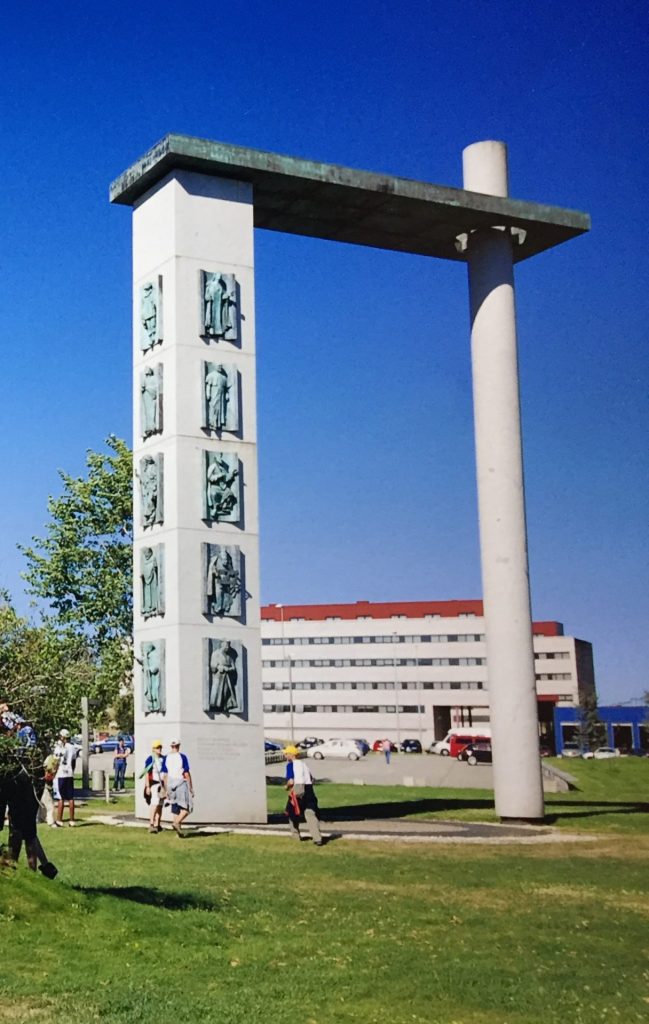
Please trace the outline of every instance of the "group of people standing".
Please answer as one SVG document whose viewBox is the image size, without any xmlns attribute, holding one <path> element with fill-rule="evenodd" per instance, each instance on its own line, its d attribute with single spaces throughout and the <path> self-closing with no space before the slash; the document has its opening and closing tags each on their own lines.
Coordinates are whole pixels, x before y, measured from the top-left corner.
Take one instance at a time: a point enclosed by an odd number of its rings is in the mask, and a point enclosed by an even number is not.
<svg viewBox="0 0 649 1024">
<path fill-rule="evenodd" d="M 4 829 L 5 819 L 9 819 L 8 855 L 12 861 L 17 861 L 24 845 L 28 867 L 35 872 L 38 868 L 47 878 L 54 878 L 58 870 L 48 859 L 37 835 L 37 824 L 44 787 L 44 770 L 39 764 L 38 738 L 32 724 L 22 717 L 3 701 L 0 705 L 0 736 L 2 747 L 0 761 L 0 830 Z M 52 764 L 52 780 L 58 770 L 61 757 Z"/>
<path fill-rule="evenodd" d="M 33 871 L 38 867 L 52 878 L 57 871 L 46 858 L 37 836 L 37 820 L 42 809 L 45 813 L 47 824 L 54 828 L 62 828 L 65 804 L 69 808 L 68 825 L 75 826 L 74 770 L 78 748 L 71 740 L 69 731 L 63 727 L 51 753 L 46 756 L 40 772 L 29 772 L 18 756 L 14 765 L 0 770 L 0 829 L 7 813 L 10 821 L 9 852 L 12 859 L 17 860 L 24 842 L 28 865 Z M 150 809 L 149 833 L 162 832 L 162 812 L 166 805 L 171 808 L 173 830 L 183 839 L 183 824 L 193 809 L 194 789 L 188 757 L 180 750 L 180 740 L 172 739 L 169 752 L 164 753 L 162 740 L 154 741 L 139 778 L 144 780 L 144 797 Z M 286 763 L 285 789 L 289 792 L 286 810 L 292 835 L 300 840 L 300 823 L 305 822 L 312 840 L 316 846 L 324 845 L 319 823 L 318 804 L 314 789 L 314 781 L 307 765 L 298 759 L 299 751 L 293 745 L 284 749 Z M 5 704 L 0 704 L 0 736 L 14 737 L 16 752 L 31 746 L 36 747 L 37 740 L 32 728 Z M 123 790 L 126 764 L 130 751 L 121 740 L 115 755 L 115 787 Z"/>
</svg>

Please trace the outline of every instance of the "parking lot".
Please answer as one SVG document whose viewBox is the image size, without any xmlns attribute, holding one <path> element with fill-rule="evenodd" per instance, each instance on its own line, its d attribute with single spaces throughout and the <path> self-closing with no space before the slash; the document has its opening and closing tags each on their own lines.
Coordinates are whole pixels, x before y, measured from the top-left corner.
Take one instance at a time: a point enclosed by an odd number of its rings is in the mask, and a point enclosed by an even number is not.
<svg viewBox="0 0 649 1024">
<path fill-rule="evenodd" d="M 392 754 L 390 765 L 386 764 L 383 754 L 371 753 L 357 761 L 329 758 L 318 760 L 311 758 L 306 759 L 315 780 L 378 785 L 428 786 L 452 788 L 492 788 L 492 770 L 490 765 L 469 766 L 452 758 L 423 754 Z M 268 777 L 281 777 L 284 773 L 284 764 L 267 765 L 266 772 Z"/>
<path fill-rule="evenodd" d="M 473 788 L 492 789 L 492 771 L 490 765 L 469 766 L 452 758 L 422 754 L 393 754 L 389 766 L 381 753 L 370 753 L 357 762 L 327 758 L 323 760 L 306 759 L 315 780 L 373 785 L 429 786 L 451 788 Z M 89 770 L 101 769 L 112 774 L 113 753 L 90 754 Z M 136 753 L 128 758 L 126 777 L 133 777 L 134 769 L 139 775 L 142 759 Z M 285 765 L 281 763 L 266 765 L 266 775 L 270 778 L 284 777 Z M 186 751 L 189 757 L 191 762 L 191 751 Z"/>
</svg>

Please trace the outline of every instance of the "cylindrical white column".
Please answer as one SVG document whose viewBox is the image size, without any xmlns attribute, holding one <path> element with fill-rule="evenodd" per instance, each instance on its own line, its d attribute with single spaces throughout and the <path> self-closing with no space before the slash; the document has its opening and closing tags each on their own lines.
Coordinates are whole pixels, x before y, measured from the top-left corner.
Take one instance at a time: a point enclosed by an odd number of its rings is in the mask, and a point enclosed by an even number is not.
<svg viewBox="0 0 649 1024">
<path fill-rule="evenodd" d="M 496 228 L 476 231 L 468 238 L 468 265 L 472 328 L 471 332 L 476 458 L 481 557 L 493 747 L 493 765 L 496 811 L 502 820 L 543 821 L 544 809 L 540 756 L 528 568 L 513 272 L 512 243 L 509 232 Z M 467 190 L 506 197 L 508 190 L 506 146 L 489 140 L 468 146 L 463 152 L 464 186 Z"/>
</svg>

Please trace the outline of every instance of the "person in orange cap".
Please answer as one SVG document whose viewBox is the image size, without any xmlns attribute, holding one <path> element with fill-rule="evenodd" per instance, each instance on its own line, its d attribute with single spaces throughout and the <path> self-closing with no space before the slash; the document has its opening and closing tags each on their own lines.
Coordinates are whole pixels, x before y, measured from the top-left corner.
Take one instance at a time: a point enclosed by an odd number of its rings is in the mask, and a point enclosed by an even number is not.
<svg viewBox="0 0 649 1024">
<path fill-rule="evenodd" d="M 287 762 L 285 787 L 289 795 L 286 808 L 292 835 L 300 841 L 299 823 L 305 821 L 311 837 L 315 845 L 319 847 L 324 846 L 324 841 L 320 831 L 318 812 L 318 804 L 314 789 L 313 780 L 308 766 L 301 760 L 297 760 L 299 752 L 295 746 L 289 745 L 283 751 Z"/>
</svg>

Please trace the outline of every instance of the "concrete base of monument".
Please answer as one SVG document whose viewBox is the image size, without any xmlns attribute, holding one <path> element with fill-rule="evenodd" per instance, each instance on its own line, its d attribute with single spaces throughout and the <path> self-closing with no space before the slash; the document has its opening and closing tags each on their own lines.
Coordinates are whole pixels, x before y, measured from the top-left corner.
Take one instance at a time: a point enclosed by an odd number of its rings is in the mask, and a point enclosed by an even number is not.
<svg viewBox="0 0 649 1024">
<path fill-rule="evenodd" d="M 500 816 L 499 819 L 500 824 L 508 826 L 546 826 L 547 824 L 545 817 L 516 817 Z"/>
</svg>

